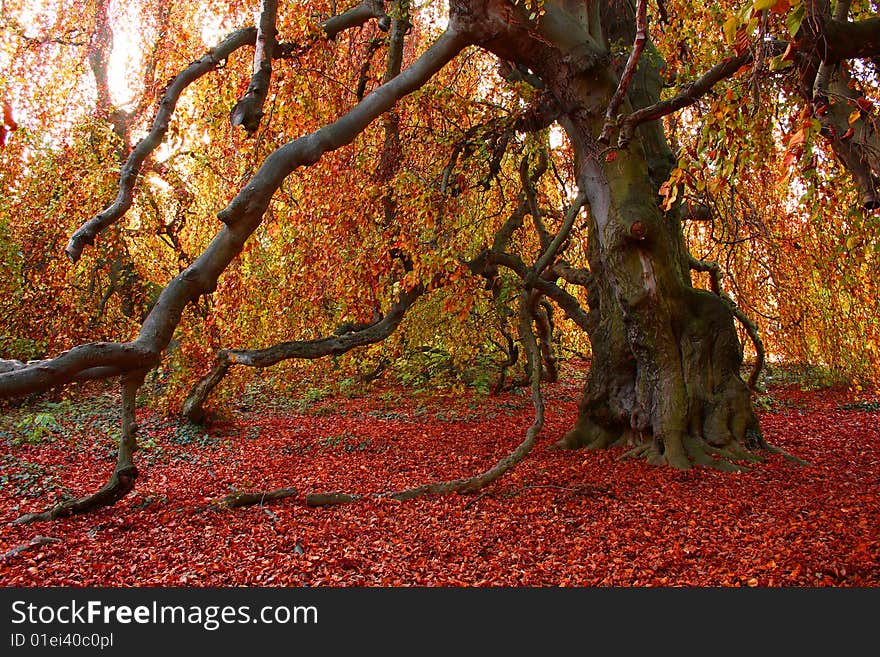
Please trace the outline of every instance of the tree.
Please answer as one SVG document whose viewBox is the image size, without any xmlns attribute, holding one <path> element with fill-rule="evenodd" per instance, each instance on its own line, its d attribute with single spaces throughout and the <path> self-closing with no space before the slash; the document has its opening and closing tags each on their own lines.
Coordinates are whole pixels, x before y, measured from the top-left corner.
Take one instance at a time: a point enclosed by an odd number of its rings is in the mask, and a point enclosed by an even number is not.
<svg viewBox="0 0 880 657">
<path fill-rule="evenodd" d="M 746 74 L 758 105 L 762 87 L 790 95 L 802 108 L 802 126 L 788 141 L 788 166 L 802 156 L 805 143 L 823 139 L 857 186 L 865 212 L 878 208 L 877 131 L 859 80 L 875 75 L 880 48 L 880 21 L 873 3 L 854 9 L 849 2 L 781 0 L 748 2 L 740 9 L 716 7 L 730 51 L 714 62 L 700 59 L 705 69 L 670 95 L 663 90 L 668 66 L 651 40 L 648 2 L 457 0 L 448 4 L 448 24 L 438 37 L 407 1 L 366 0 L 326 19 L 295 42 L 279 42 L 277 24 L 293 8 L 264 0 L 256 26 L 240 29 L 177 73 L 163 91 L 151 129 L 130 153 L 121 170 L 117 200 L 74 232 L 65 250 L 72 262 L 130 210 L 145 164 L 167 134 L 176 105 L 189 84 L 222 66 L 238 49 L 254 47 L 251 82 L 231 111 L 231 124 L 256 134 L 264 118 L 276 61 L 300 57 L 318 44 L 373 25 L 358 79 L 357 102 L 335 119 L 272 150 L 217 218 L 223 224 L 206 249 L 166 285 L 132 341 L 82 344 L 56 357 L 34 362 L 5 361 L 0 379 L 0 397 L 12 397 L 88 379 L 121 377 L 123 392 L 123 426 L 117 467 L 108 485 L 96 495 L 49 511 L 50 518 L 115 501 L 135 484 L 134 398 L 147 372 L 159 364 L 188 305 L 215 291 L 222 276 L 263 221 L 281 187 L 332 152 L 349 146 L 381 118 L 384 135 L 372 169 L 382 189 L 378 222 L 387 241 L 383 273 L 399 292 L 389 311 L 331 337 L 270 347 L 260 352 L 223 351 L 217 367 L 238 363 L 264 366 L 281 359 L 337 353 L 387 337 L 424 293 L 445 286 L 455 275 L 421 266 L 444 246 L 435 239 L 423 244 L 403 239 L 401 196 L 387 190 L 398 177 L 402 143 L 396 107 L 404 98 L 427 88 L 456 58 L 471 57 L 478 76 L 491 62 L 509 86 L 499 93 L 507 111 L 475 122 L 452 139 L 447 166 L 425 188 L 452 200 L 468 186 L 464 166 L 485 167 L 477 182 L 484 188 L 502 186 L 500 171 L 516 171 L 519 190 L 505 220 L 496 221 L 482 246 L 473 236 L 456 258 L 497 293 L 505 275 L 516 280 L 518 304 L 501 319 L 514 319 L 526 355 L 537 418 L 520 447 L 491 471 L 471 479 L 421 487 L 412 493 L 477 490 L 526 455 L 543 423 L 541 373 L 552 375 L 552 302 L 589 337 L 594 361 L 574 427 L 557 443 L 566 448 L 632 444 L 631 454 L 681 469 L 697 465 L 733 469 L 750 451 L 774 449 L 763 440 L 746 382 L 739 376 L 744 354 L 735 323 L 741 322 L 760 356 L 764 355 L 755 326 L 720 287 L 720 266 L 694 258 L 687 249 L 681 223 L 712 209 L 682 199 L 689 185 L 687 157 L 676 157 L 661 119 L 708 99 L 729 110 L 733 100 L 714 96 L 721 83 Z M 561 154 L 547 154 L 548 127 L 562 126 L 577 192 L 567 199 L 541 179 Z M 658 1 L 659 24 L 685 24 L 693 7 Z M 388 60 L 381 82 L 368 91 L 370 57 L 388 42 Z M 691 272 L 708 272 L 712 290 L 695 288 Z M 519 142 L 519 165 L 511 167 L 508 149 Z M 421 52 L 403 69 L 400 62 L 412 51 Z M 571 262 L 581 248 L 586 262 Z M 557 216 L 544 209 L 554 200 Z M 424 213 L 409 216 L 428 222 Z"/>
</svg>

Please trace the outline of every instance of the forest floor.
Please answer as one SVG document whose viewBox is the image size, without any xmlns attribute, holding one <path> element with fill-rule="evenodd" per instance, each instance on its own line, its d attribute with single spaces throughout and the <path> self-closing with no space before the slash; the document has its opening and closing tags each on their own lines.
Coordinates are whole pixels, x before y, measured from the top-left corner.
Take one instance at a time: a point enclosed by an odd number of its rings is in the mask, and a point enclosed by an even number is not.
<svg viewBox="0 0 880 657">
<path fill-rule="evenodd" d="M 103 485 L 114 464 L 117 404 L 109 393 L 86 413 L 69 414 L 70 403 L 46 402 L 8 412 L 0 422 L 0 582 L 5 586 L 460 586 L 880 586 L 880 403 L 845 389 L 775 386 L 758 399 L 766 439 L 811 463 L 805 468 L 774 454 L 745 473 L 731 474 L 701 469 L 681 472 L 618 459 L 624 448 L 598 452 L 564 452 L 548 449 L 574 419 L 583 371 L 544 388 L 548 420 L 531 455 L 479 496 L 424 497 L 402 503 L 371 494 L 482 472 L 517 446 L 533 417 L 527 390 L 488 396 L 469 394 L 411 394 L 398 387 L 378 384 L 362 396 L 336 396 L 304 403 L 238 405 L 209 426 L 195 429 L 145 410 L 139 417 L 142 446 L 135 459 L 141 472 L 134 492 L 111 508 L 54 522 L 12 525 L 18 515 L 45 508 L 60 498 L 88 494 Z M 296 486 L 300 496 L 240 509 L 221 508 L 215 502 L 230 492 L 264 490 Z M 363 495 L 362 501 L 323 508 L 306 506 L 305 493 L 332 491 Z"/>
</svg>

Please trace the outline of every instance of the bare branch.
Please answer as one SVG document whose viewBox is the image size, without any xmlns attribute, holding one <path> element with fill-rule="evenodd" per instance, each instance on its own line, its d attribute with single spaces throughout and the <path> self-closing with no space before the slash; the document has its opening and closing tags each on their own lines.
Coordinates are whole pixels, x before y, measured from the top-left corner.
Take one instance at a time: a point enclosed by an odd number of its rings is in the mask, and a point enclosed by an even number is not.
<svg viewBox="0 0 880 657">
<path fill-rule="evenodd" d="M 555 257 L 557 252 L 562 244 L 567 240 L 575 221 L 581 209 L 586 202 L 586 192 L 580 191 L 572 203 L 558 232 L 552 241 L 535 264 L 533 269 L 536 275 L 540 275 L 548 265 L 550 265 Z"/>
<path fill-rule="evenodd" d="M 364 0 L 353 8 L 329 19 L 322 24 L 322 30 L 327 39 L 332 41 L 342 32 L 362 25 L 372 18 L 380 19 L 379 26 L 383 31 L 387 31 L 390 25 L 390 20 L 386 15 L 382 0 Z"/>
<path fill-rule="evenodd" d="M 366 327 L 352 332 L 312 340 L 283 342 L 264 349 L 253 350 L 224 349 L 218 352 L 212 370 L 198 381 L 190 391 L 183 405 L 183 414 L 191 422 L 201 422 L 204 418 L 203 404 L 212 391 L 222 380 L 232 365 L 241 365 L 258 368 L 269 367 L 283 361 L 293 359 L 315 359 L 327 356 L 342 354 L 359 347 L 377 343 L 387 338 L 398 328 L 408 310 L 424 292 L 424 288 L 420 286 L 400 295 L 398 300 L 381 319 Z"/>
<path fill-rule="evenodd" d="M 875 57 L 880 55 L 880 18 L 872 18 L 863 21 L 851 22 L 832 20 L 825 24 L 823 34 L 828 50 L 824 59 L 829 62 L 833 62 L 851 59 Z"/>
<path fill-rule="evenodd" d="M 326 153 L 351 143 L 373 120 L 392 107 L 401 98 L 418 88 L 464 48 L 468 41 L 454 31 L 447 31 L 415 62 L 401 74 L 372 92 L 350 111 L 335 122 L 279 148 L 267 157 L 264 163 L 244 189 L 235 197 L 227 208 L 218 214 L 218 218 L 228 225 L 233 225 L 241 217 L 250 215 L 253 199 L 258 198 L 268 204 L 268 200 L 284 179 L 299 167 L 314 164 Z"/>
<path fill-rule="evenodd" d="M 614 129 L 617 112 L 623 102 L 648 38 L 647 0 L 638 0 L 636 11 L 636 33 L 633 46 L 615 92 L 612 97 L 605 114 L 605 122 L 599 139 L 600 143 L 609 144 L 611 140 L 611 134 Z"/>
<path fill-rule="evenodd" d="M 263 0 L 257 29 L 254 55 L 253 74 L 245 94 L 236 104 L 231 112 L 231 123 L 233 127 L 242 126 L 250 135 L 257 131 L 263 113 L 263 108 L 271 82 L 272 58 L 275 50 L 277 30 L 276 25 L 278 4 L 278 0 Z"/>
<path fill-rule="evenodd" d="M 423 55 L 392 81 L 379 87 L 354 108 L 333 123 L 280 147 L 268 156 L 251 180 L 220 215 L 228 222 L 194 263 L 173 279 L 163 291 L 145 320 L 137 339 L 129 343 L 97 343 L 80 346 L 54 359 L 33 363 L 7 365 L 5 373 L 0 373 L 0 398 L 40 391 L 75 380 L 85 369 L 102 368 L 100 372 L 109 376 L 111 371 L 128 371 L 153 368 L 171 339 L 186 305 L 215 290 L 219 276 L 241 251 L 247 239 L 259 226 L 273 196 L 283 182 L 296 168 L 316 162 L 323 154 L 348 144 L 374 120 L 401 98 L 418 89 L 469 43 L 465 38 L 453 30 L 447 30 Z"/>
<path fill-rule="evenodd" d="M 135 147 L 120 171 L 117 197 L 112 204 L 100 213 L 83 224 L 71 237 L 65 251 L 72 262 L 76 262 L 80 257 L 85 246 L 93 244 L 96 236 L 124 215 L 133 203 L 133 190 L 142 166 L 146 159 L 161 143 L 168 129 L 171 117 L 182 92 L 191 84 L 209 72 L 214 70 L 234 52 L 244 46 L 254 43 L 257 31 L 253 28 L 247 28 L 233 33 L 205 55 L 191 64 L 174 78 L 166 89 L 150 131 Z"/>
</svg>

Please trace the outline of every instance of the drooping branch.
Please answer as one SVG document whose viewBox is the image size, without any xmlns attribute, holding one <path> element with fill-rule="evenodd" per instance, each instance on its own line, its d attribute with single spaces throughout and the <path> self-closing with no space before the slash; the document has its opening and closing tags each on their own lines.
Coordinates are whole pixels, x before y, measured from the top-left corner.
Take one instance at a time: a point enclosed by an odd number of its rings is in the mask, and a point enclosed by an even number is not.
<svg viewBox="0 0 880 657">
<path fill-rule="evenodd" d="M 605 116 L 605 123 L 599 138 L 600 143 L 609 144 L 611 140 L 611 135 L 614 129 L 617 113 L 625 98 L 630 84 L 638 66 L 639 60 L 647 42 L 648 36 L 647 0 L 638 0 L 636 11 L 636 34 L 632 48 L 623 72 L 620 77 L 618 85 L 607 108 Z"/>
<path fill-rule="evenodd" d="M 187 304 L 216 289 L 218 278 L 243 247 L 246 240 L 260 224 L 274 194 L 283 182 L 296 168 L 314 163 L 325 153 L 350 143 L 375 119 L 400 99 L 419 88 L 468 44 L 468 40 L 453 29 L 449 29 L 421 56 L 395 79 L 379 87 L 354 108 L 333 123 L 280 147 L 268 156 L 250 181 L 220 215 L 228 222 L 194 263 L 171 281 L 161 294 L 143 324 L 137 339 L 129 343 L 96 343 L 75 348 L 54 359 L 32 363 L 8 363 L 0 375 L 0 398 L 41 391 L 73 381 L 86 370 L 98 367 L 101 375 L 154 367 L 171 338 Z"/>
<path fill-rule="evenodd" d="M 183 404 L 182 414 L 191 422 L 201 422 L 204 418 L 203 405 L 210 393 L 223 379 L 233 364 L 239 364 L 255 367 L 268 367 L 282 361 L 296 358 L 309 359 L 344 353 L 354 348 L 382 341 L 395 331 L 407 311 L 425 290 L 421 285 L 401 295 L 385 316 L 368 325 L 341 331 L 337 329 L 334 336 L 302 342 L 286 342 L 258 350 L 222 350 L 218 353 L 212 370 L 198 381 L 191 390 Z M 404 37 L 409 27 L 408 0 L 400 0 L 390 29 L 387 65 L 382 84 L 389 83 L 400 74 L 402 65 Z M 387 184 L 393 177 L 400 165 L 399 123 L 392 110 L 383 115 L 384 144 L 378 167 L 378 171 L 381 181 Z M 396 214 L 396 208 L 392 192 L 389 188 L 383 196 L 384 217 L 385 225 L 391 226 Z"/>
<path fill-rule="evenodd" d="M 695 103 L 712 89 L 719 82 L 732 76 L 742 67 L 750 63 L 753 55 L 748 51 L 740 55 L 727 57 L 700 77 L 685 87 L 682 91 L 672 98 L 638 110 L 628 115 L 622 119 L 618 141 L 618 147 L 622 149 L 627 147 L 637 127 L 644 123 L 656 120 L 678 111 Z"/>
<path fill-rule="evenodd" d="M 117 196 L 111 205 L 85 223 L 71 236 L 65 251 L 72 262 L 76 262 L 81 256 L 86 245 L 92 245 L 98 234 L 125 215 L 133 203 L 134 188 L 144 162 L 161 143 L 168 129 L 171 117 L 182 92 L 191 84 L 208 73 L 220 67 L 232 53 L 247 45 L 256 45 L 258 30 L 252 27 L 235 31 L 201 58 L 195 61 L 174 77 L 165 90 L 149 133 L 135 146 L 120 172 Z M 331 41 L 343 31 L 360 26 L 373 17 L 385 17 L 381 0 L 363 0 L 359 5 L 324 22 L 316 35 L 322 35 Z M 273 48 L 265 51 L 275 57 L 286 57 L 307 49 L 318 37 L 312 38 L 306 46 L 294 44 L 275 44 L 273 34 Z M 268 75 L 265 88 L 268 90 Z"/>
<path fill-rule="evenodd" d="M 183 414 L 190 422 L 201 422 L 204 418 L 203 404 L 212 391 L 222 380 L 234 364 L 258 368 L 265 368 L 289 359 L 313 359 L 342 354 L 359 347 L 377 343 L 387 338 L 398 328 L 408 310 L 424 292 L 422 285 L 401 294 L 397 301 L 381 319 L 359 330 L 312 340 L 283 342 L 264 349 L 255 350 L 223 349 L 218 352 L 212 370 L 198 381 L 190 391 L 183 405 Z"/>
<path fill-rule="evenodd" d="M 38 521 L 45 521 L 85 513 L 97 508 L 113 505 L 122 498 L 134 487 L 138 472 L 132 456 L 137 449 L 137 426 L 135 418 L 135 403 L 137 391 L 143 382 L 144 372 L 140 371 L 122 377 L 122 407 L 121 434 L 118 446 L 116 466 L 107 484 L 94 494 L 75 500 L 59 504 L 43 512 L 26 514 L 15 520 L 15 524 L 22 524 Z"/>
<path fill-rule="evenodd" d="M 249 134 L 253 134 L 258 128 L 263 115 L 263 108 L 271 81 L 273 52 L 275 51 L 277 30 L 276 25 L 278 4 L 278 0 L 263 0 L 256 34 L 253 70 L 253 74 L 245 94 L 236 104 L 232 110 L 230 120 L 233 127 L 242 126 Z"/>
<path fill-rule="evenodd" d="M 162 142 L 178 100 L 185 89 L 194 82 L 219 66 L 235 51 L 254 42 L 256 35 L 255 28 L 246 28 L 233 33 L 205 55 L 191 64 L 174 78 L 167 87 L 161 100 L 150 132 L 134 148 L 120 171 L 117 196 L 113 203 L 104 210 L 83 224 L 71 237 L 64 253 L 75 263 L 80 257 L 85 246 L 93 244 L 97 235 L 124 215 L 132 205 L 134 188 L 139 174 L 146 159 Z"/>
<path fill-rule="evenodd" d="M 268 156 L 264 163 L 248 184 L 232 201 L 229 206 L 218 214 L 218 218 L 229 226 L 233 225 L 242 217 L 250 214 L 253 195 L 264 196 L 263 190 L 275 190 L 286 177 L 299 167 L 314 164 L 324 154 L 351 143 L 373 120 L 391 108 L 401 98 L 416 90 L 467 45 L 467 40 L 455 31 L 447 30 L 419 59 L 397 77 L 368 94 L 359 104 L 335 122 L 293 142 L 289 142 Z"/>
<path fill-rule="evenodd" d="M 721 298 L 729 308 L 731 312 L 742 325 L 753 344 L 756 355 L 751 374 L 747 383 L 751 390 L 759 391 L 758 381 L 765 361 L 766 353 L 757 325 L 753 322 L 721 287 L 721 279 L 723 275 L 717 262 L 700 260 L 691 256 L 688 261 L 691 270 L 708 273 L 712 292 Z"/>
<path fill-rule="evenodd" d="M 527 429 L 524 439 L 512 452 L 501 459 L 492 467 L 478 475 L 452 480 L 427 484 L 395 492 L 388 495 L 393 499 L 400 501 L 407 500 L 426 495 L 465 494 L 477 492 L 494 482 L 526 457 L 531 451 L 544 424 L 544 404 L 540 389 L 541 379 L 541 358 L 535 336 L 533 332 L 529 298 L 531 291 L 525 288 L 521 294 L 518 318 L 520 338 L 527 356 L 530 376 L 532 402 L 535 410 L 533 424 Z"/>
</svg>

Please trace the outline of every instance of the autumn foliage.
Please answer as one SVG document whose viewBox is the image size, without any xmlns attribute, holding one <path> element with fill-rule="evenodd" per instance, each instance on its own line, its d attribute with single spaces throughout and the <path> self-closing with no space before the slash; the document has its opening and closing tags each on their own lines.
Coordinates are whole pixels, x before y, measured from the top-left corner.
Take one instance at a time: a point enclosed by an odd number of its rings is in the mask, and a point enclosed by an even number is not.
<svg viewBox="0 0 880 657">
<path fill-rule="evenodd" d="M 880 377 L 880 37 L 877 2 L 766 0 L 716 3 L 468 0 L 417 5 L 409 0 L 287 3 L 197 2 L 72 0 L 46 4 L 4 2 L 0 22 L 0 394 L 12 420 L 0 497 L 7 518 L 56 519 L 60 541 L 27 545 L 27 529 L 3 528 L 2 581 L 17 584 L 591 584 L 876 585 L 876 391 Z M 122 381 L 122 438 L 117 449 L 91 434 L 75 398 L 108 391 L 91 379 Z M 830 389 L 780 388 L 772 374 L 794 370 Z M 239 563 L 223 563 L 216 556 L 239 546 L 237 533 L 252 542 Z M 274 503 L 233 511 L 235 495 L 264 495 Z M 49 399 L 55 410 L 41 414 L 31 394 L 72 385 Z M 118 462 L 98 501 L 78 497 L 101 487 L 108 455 Z M 473 494 L 400 504 L 411 492 Z M 47 485 L 49 464 L 68 468 L 69 481 Z M 684 470 L 647 472 L 625 455 Z M 29 489 L 60 505 L 40 516 Z M 547 447 L 609 450 L 586 458 Z M 124 542 L 132 552 L 123 572 L 114 557 Z M 85 522 L 65 517 L 115 503 Z M 194 556 L 185 569 L 168 565 L 182 552 Z"/>
</svg>

